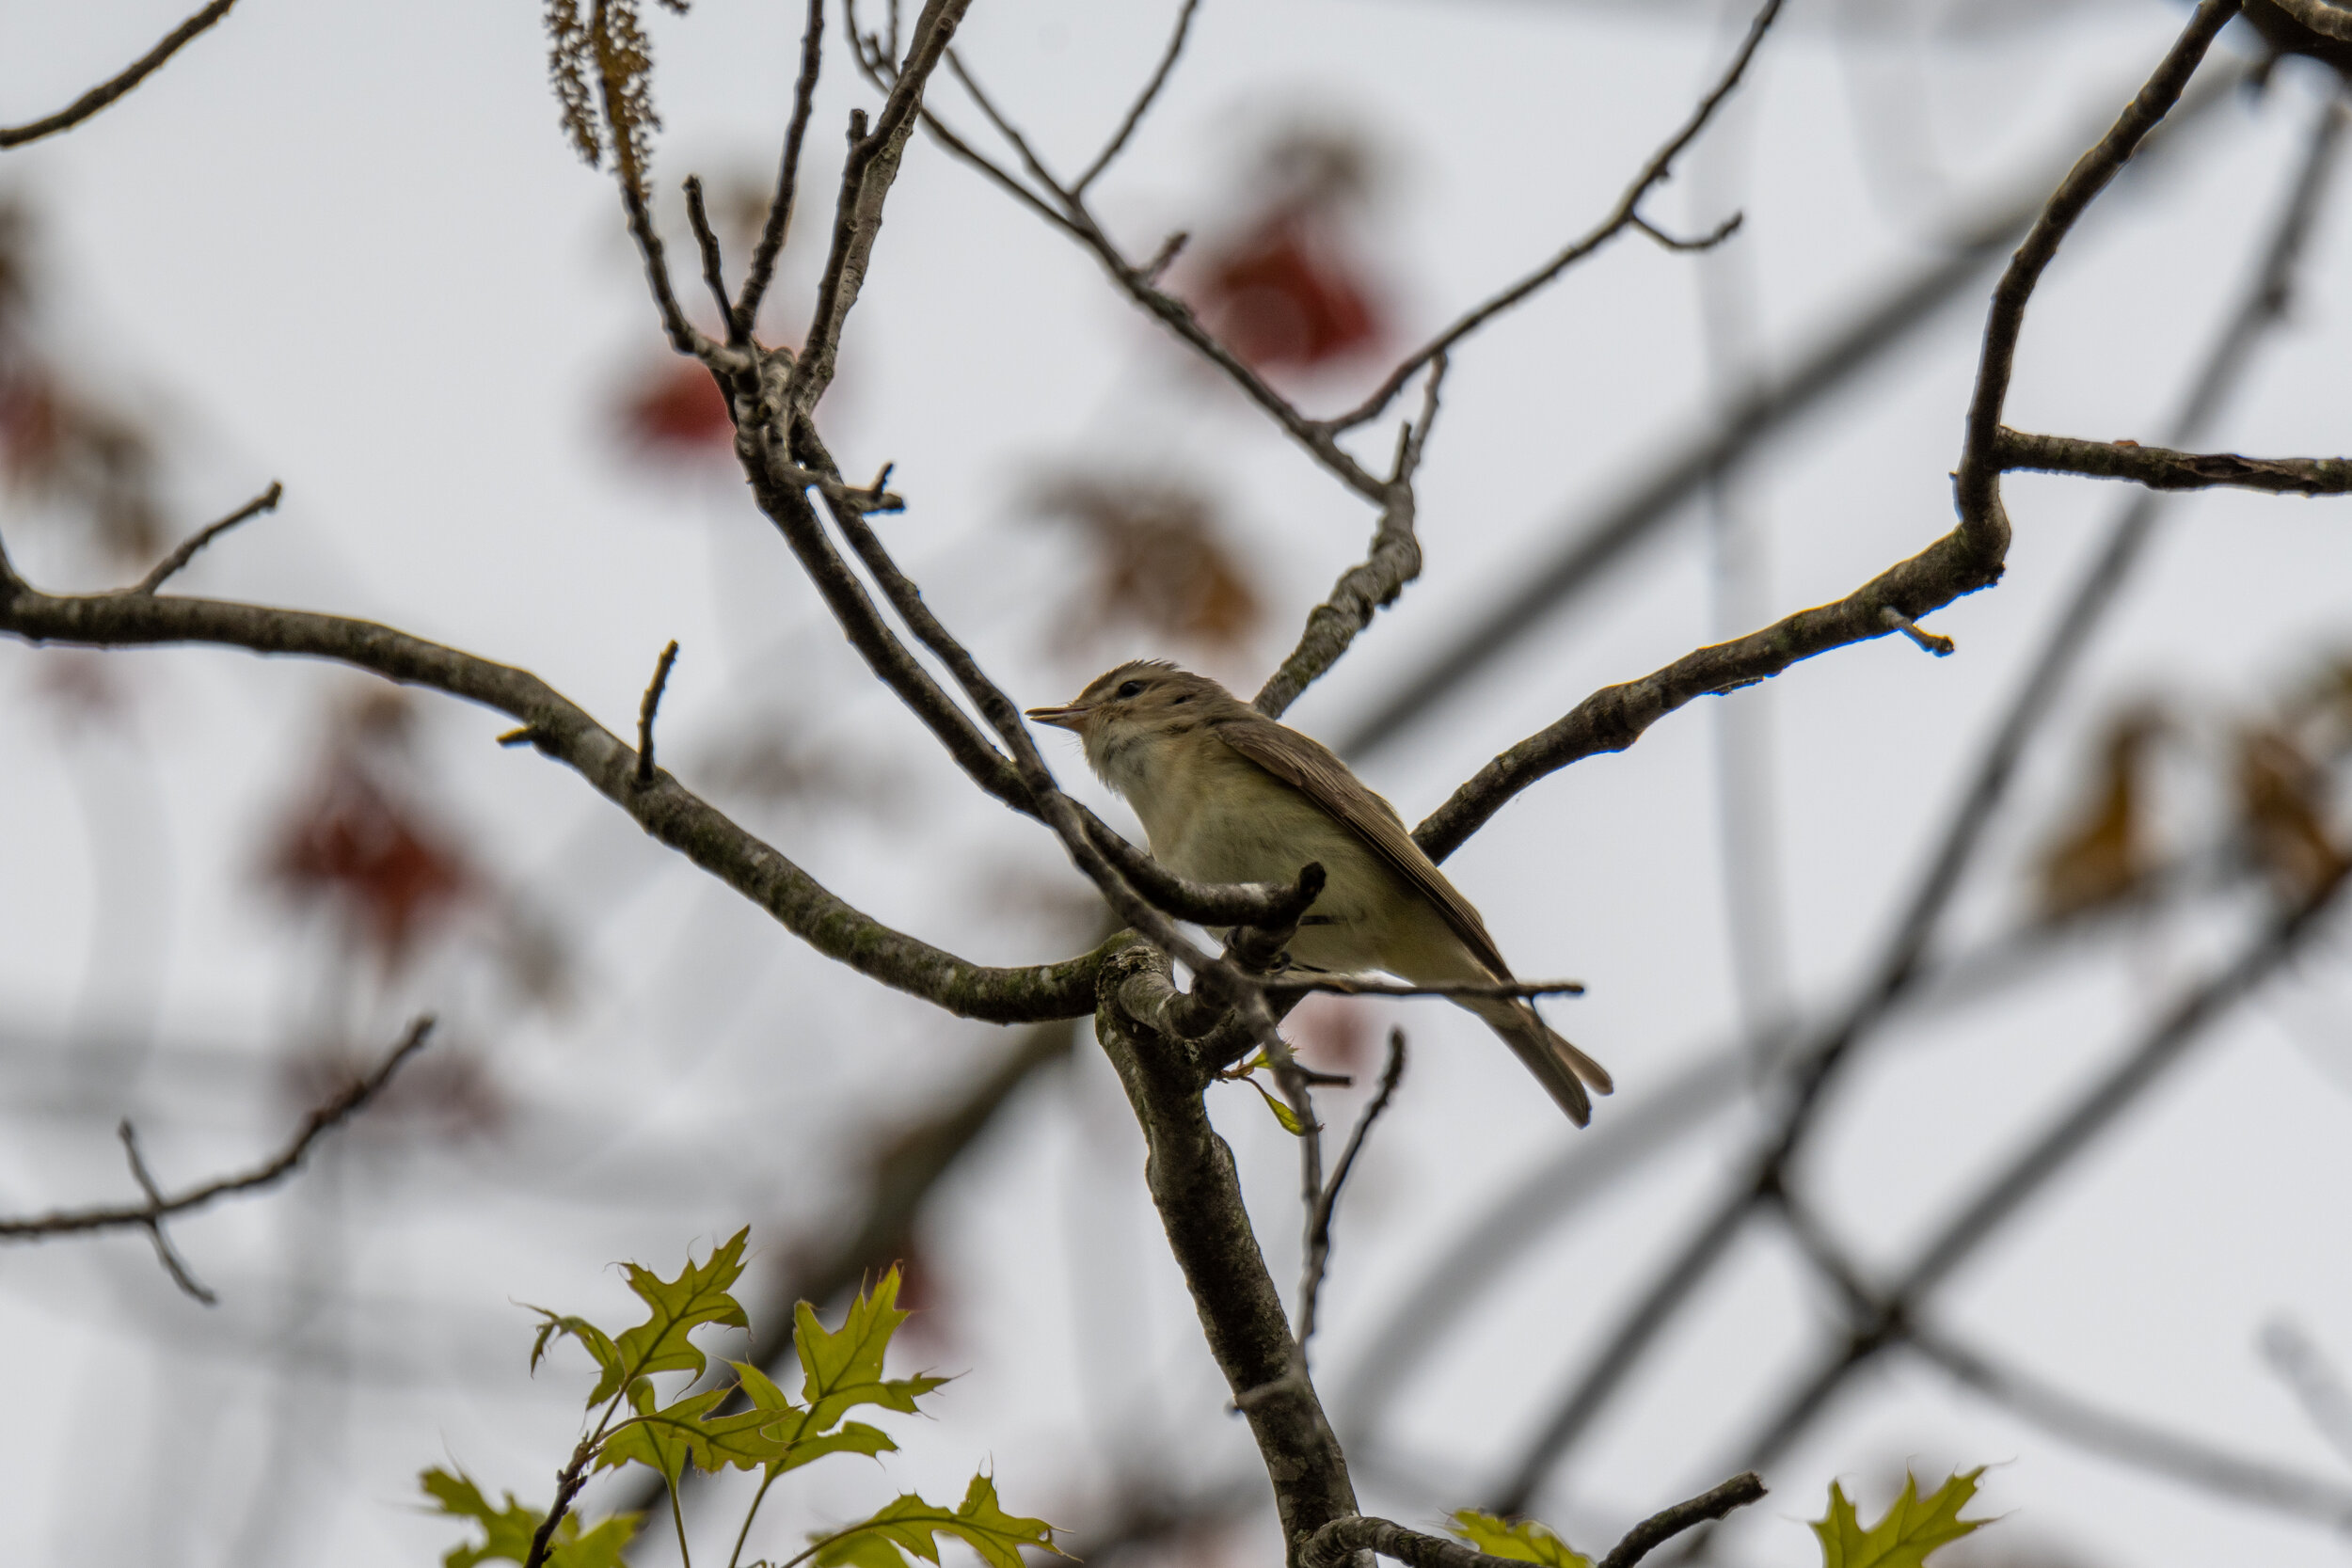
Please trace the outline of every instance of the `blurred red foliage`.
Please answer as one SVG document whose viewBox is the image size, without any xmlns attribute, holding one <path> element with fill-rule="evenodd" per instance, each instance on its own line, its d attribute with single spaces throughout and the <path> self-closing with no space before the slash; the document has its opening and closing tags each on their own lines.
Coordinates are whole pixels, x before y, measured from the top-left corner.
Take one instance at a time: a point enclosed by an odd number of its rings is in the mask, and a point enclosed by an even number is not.
<svg viewBox="0 0 2352 1568">
<path fill-rule="evenodd" d="M 707 370 L 693 360 L 673 357 L 647 373 L 621 397 L 616 413 L 621 428 L 643 455 L 665 459 L 694 458 L 732 451 L 734 430 L 728 403 Z"/>
<path fill-rule="evenodd" d="M 288 814 L 265 853 L 266 878 L 299 903 L 335 905 L 350 917 L 358 937 L 389 970 L 408 958 L 415 942 L 482 887 L 482 879 L 441 831 L 391 783 L 392 766 L 405 753 L 409 720 L 406 703 L 393 693 L 370 695 L 342 718 L 310 790 Z"/>
<path fill-rule="evenodd" d="M 1379 349 L 1389 337 L 1384 309 L 1347 216 L 1365 203 L 1381 162 L 1364 138 L 1349 129 L 1295 125 L 1265 142 L 1245 180 L 1252 194 L 1254 215 L 1232 237 L 1210 243 L 1187 268 L 1186 291 L 1207 325 L 1243 360 L 1260 372 L 1319 370 Z"/>
<path fill-rule="evenodd" d="M 1213 332 L 1255 370 L 1314 369 L 1377 347 L 1385 339 L 1384 324 L 1359 272 L 1334 234 L 1310 212 L 1279 210 L 1206 261 L 1197 304 Z"/>
</svg>

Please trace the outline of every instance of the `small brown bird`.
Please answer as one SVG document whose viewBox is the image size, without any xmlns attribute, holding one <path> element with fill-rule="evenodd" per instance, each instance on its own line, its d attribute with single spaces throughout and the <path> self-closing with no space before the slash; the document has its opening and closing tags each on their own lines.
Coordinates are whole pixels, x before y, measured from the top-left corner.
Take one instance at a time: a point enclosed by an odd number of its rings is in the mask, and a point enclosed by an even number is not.
<svg viewBox="0 0 2352 1568">
<path fill-rule="evenodd" d="M 1327 747 L 1259 713 L 1213 681 L 1159 661 L 1131 661 L 1099 677 L 1069 706 L 1029 709 L 1028 718 L 1078 733 L 1092 770 L 1127 800 L 1143 824 L 1154 857 L 1183 877 L 1208 882 L 1289 881 L 1311 861 L 1326 867 L 1327 886 L 1289 947 L 1293 968 L 1316 973 L 1386 972 L 1412 984 L 1508 983 L 1513 976 L 1479 915 L 1413 840 L 1391 804 L 1366 786 Z M 1498 1032 L 1578 1126 L 1590 1120 L 1587 1088 L 1607 1095 L 1613 1084 L 1602 1067 L 1548 1027 L 1529 1001 L 1473 997 L 1460 1002 Z"/>
</svg>

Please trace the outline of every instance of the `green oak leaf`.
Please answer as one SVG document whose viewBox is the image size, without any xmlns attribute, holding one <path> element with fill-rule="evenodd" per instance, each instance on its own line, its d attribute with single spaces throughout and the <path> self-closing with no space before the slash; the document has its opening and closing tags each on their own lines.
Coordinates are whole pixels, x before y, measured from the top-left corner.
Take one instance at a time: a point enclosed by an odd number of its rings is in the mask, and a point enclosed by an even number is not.
<svg viewBox="0 0 2352 1568">
<path fill-rule="evenodd" d="M 624 1265 L 628 1285 L 653 1309 L 646 1322 L 623 1333 L 614 1343 L 615 1354 L 585 1403 L 594 1409 L 640 1377 L 682 1370 L 699 1377 L 707 1367 L 706 1355 L 689 1340 L 693 1330 L 711 1323 L 748 1327 L 746 1313 L 727 1291 L 741 1273 L 748 1227 L 716 1248 L 703 1265 L 689 1262 L 675 1280 L 667 1280 L 635 1263 Z"/>
<path fill-rule="evenodd" d="M 544 1320 L 535 1337 L 528 1369 L 534 1375 L 538 1365 L 547 1353 L 551 1339 L 559 1335 L 578 1340 L 597 1362 L 605 1379 L 616 1380 L 619 1374 L 620 1353 L 613 1341 L 602 1329 L 581 1318 L 559 1314 L 543 1307 L 532 1307 Z M 590 1405 L 600 1402 L 591 1399 Z"/>
<path fill-rule="evenodd" d="M 803 1369 L 803 1388 L 806 1415 L 795 1430 L 782 1433 L 796 1443 L 831 1430 L 850 1409 L 871 1403 L 903 1413 L 914 1413 L 916 1400 L 948 1380 L 931 1375 L 884 1381 L 881 1373 L 891 1336 L 911 1315 L 895 1305 L 902 1277 L 895 1264 L 869 1292 L 863 1292 L 850 1307 L 839 1330 L 826 1331 L 806 1301 L 795 1305 L 796 1349 Z"/>
<path fill-rule="evenodd" d="M 616 1425 L 601 1444 L 594 1468 L 601 1470 L 634 1462 L 655 1469 L 675 1488 L 689 1465 L 706 1470 L 715 1469 L 702 1418 L 725 1397 L 727 1390 L 716 1389 L 682 1399 L 666 1407 L 658 1408 L 651 1384 L 642 1380 L 630 1386 L 630 1399 L 639 1414 Z"/>
<path fill-rule="evenodd" d="M 1307 1130 L 1305 1124 L 1288 1102 L 1270 1091 L 1253 1076 L 1243 1079 L 1260 1093 L 1269 1110 L 1285 1131 L 1295 1136 L 1305 1136 Z"/>
<path fill-rule="evenodd" d="M 1548 1568 L 1592 1568 L 1592 1559 L 1572 1549 L 1556 1532 L 1534 1519 L 1507 1522 L 1493 1513 L 1465 1508 L 1450 1516 L 1449 1531 L 1487 1556 L 1541 1564 Z"/>
<path fill-rule="evenodd" d="M 850 1422 L 831 1433 L 810 1433 L 811 1411 L 794 1403 L 756 1365 L 734 1361 L 743 1392 L 754 1407 L 753 1418 L 767 1424 L 761 1430 L 783 1449 L 780 1454 L 764 1462 L 771 1475 L 778 1475 L 835 1452 L 854 1452 L 871 1455 L 897 1450 L 895 1442 L 881 1431 L 865 1423 Z"/>
<path fill-rule="evenodd" d="M 975 1476 L 961 1503 L 952 1513 L 914 1494 L 901 1495 L 866 1520 L 831 1534 L 813 1538 L 818 1544 L 814 1556 L 815 1568 L 908 1568 L 905 1552 L 936 1565 L 939 1561 L 935 1534 L 945 1531 L 966 1542 L 991 1568 L 1023 1568 L 1020 1547 L 1030 1544 L 1062 1555 L 1053 1542 L 1053 1528 L 1043 1520 L 1008 1515 L 998 1504 L 992 1480 L 985 1473 Z"/>
<path fill-rule="evenodd" d="M 511 1491 L 504 1495 L 504 1507 L 494 1507 L 462 1470 L 453 1473 L 432 1467 L 421 1473 L 420 1483 L 441 1513 L 469 1519 L 483 1526 L 485 1539 L 479 1544 L 460 1544 L 443 1556 L 444 1568 L 472 1568 L 485 1560 L 528 1561 L 531 1544 L 545 1514 L 517 1502 Z M 625 1568 L 622 1553 L 636 1532 L 641 1514 L 611 1515 L 593 1528 L 583 1529 L 577 1515 L 567 1515 L 556 1528 L 547 1561 L 548 1568 Z"/>
<path fill-rule="evenodd" d="M 1821 1544 L 1825 1568 L 1921 1568 L 1930 1553 L 1974 1531 L 1988 1520 L 1960 1520 L 1957 1515 L 1975 1495 L 1982 1468 L 1952 1475 L 1929 1497 L 1919 1498 L 1916 1478 L 1907 1474 L 1904 1489 L 1880 1522 L 1865 1530 L 1854 1507 L 1835 1481 L 1830 1487 L 1828 1515 L 1811 1525 Z"/>
</svg>

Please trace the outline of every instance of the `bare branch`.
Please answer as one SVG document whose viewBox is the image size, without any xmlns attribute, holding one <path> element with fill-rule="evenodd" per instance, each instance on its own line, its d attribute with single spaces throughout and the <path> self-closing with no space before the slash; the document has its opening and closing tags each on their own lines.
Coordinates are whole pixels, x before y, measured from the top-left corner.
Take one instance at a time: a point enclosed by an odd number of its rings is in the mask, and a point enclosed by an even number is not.
<svg viewBox="0 0 2352 1568">
<path fill-rule="evenodd" d="M 2018 432 L 2005 427 L 1999 432 L 1995 461 L 2003 471 L 2040 470 L 2130 481 L 2154 490 L 2187 490 L 2224 486 L 2310 497 L 2352 494 L 2352 460 L 2319 458 L 2249 458 L 2234 453 L 2194 453 L 2128 442 L 2104 442 Z"/>
<path fill-rule="evenodd" d="M 779 165 L 777 184 L 737 304 L 729 315 L 732 343 L 748 347 L 751 330 L 773 277 L 774 266 L 788 231 L 797 198 L 798 166 L 821 68 L 824 0 L 810 0 L 803 38 L 801 67 Z"/>
<path fill-rule="evenodd" d="M 1520 790 L 1573 761 L 1630 747 L 1656 721 L 1697 697 L 1750 686 L 1820 653 L 1888 635 L 1897 628 L 1882 613 L 1890 608 L 1910 621 L 1998 580 L 2006 534 L 1981 551 L 1964 525 L 1835 603 L 1798 612 L 1744 638 L 1692 652 L 1644 678 L 1597 691 L 1550 726 L 1499 754 L 1417 828 L 1414 835 L 1433 859 L 1443 861 Z"/>
<path fill-rule="evenodd" d="M 205 527 L 178 546 L 126 593 L 134 594 L 153 594 L 161 586 L 187 565 L 214 539 L 256 515 L 275 510 L 283 495 L 281 483 L 274 481 L 264 492 L 235 512 Z"/>
<path fill-rule="evenodd" d="M 2007 530 L 1997 499 L 2001 419 L 2026 311 L 2040 278 L 2071 229 L 2175 103 L 2217 35 L 2239 9 L 2238 0 L 2201 0 L 2186 27 L 2129 106 L 2103 138 L 2082 157 L 2058 186 L 1995 287 L 1986 326 L 1954 492 L 1963 530 L 1983 533 Z"/>
<path fill-rule="evenodd" d="M 1033 179 L 1065 207 L 1072 197 L 1042 162 L 1023 133 L 1001 113 L 988 95 L 963 66 L 957 52 L 952 47 L 947 51 L 945 63 L 993 129 L 1011 146 Z"/>
<path fill-rule="evenodd" d="M 1497 983 L 1470 982 L 1392 983 L 1341 976 L 1307 979 L 1286 972 L 1272 978 L 1267 989 L 1279 994 L 1330 994 L 1346 996 L 1422 997 L 1457 999 L 1528 999 L 1557 995 L 1581 995 L 1587 990 L 1583 982 L 1573 980 Z"/>
<path fill-rule="evenodd" d="M 1340 1159 L 1310 1212 L 1295 1335 L 1303 1352 L 1314 1331 L 1319 1294 L 1327 1267 L 1333 1221 L 1339 1199 L 1373 1125 L 1391 1104 L 1406 1065 L 1406 1037 L 1402 1029 L 1391 1029 L 1387 1062 L 1376 1093 L 1359 1117 Z"/>
<path fill-rule="evenodd" d="M 678 641 L 671 640 L 659 657 L 655 672 L 641 702 L 638 731 L 639 743 L 634 776 L 638 788 L 648 788 L 655 783 L 657 769 L 655 756 L 654 728 L 656 716 L 679 649 Z"/>
<path fill-rule="evenodd" d="M 1358 1552 L 1372 1552 L 1415 1568 L 1504 1568 L 1512 1560 L 1491 1557 L 1459 1542 L 1413 1530 L 1383 1518 L 1355 1515 L 1331 1521 L 1317 1530 L 1301 1556 L 1305 1568 L 1343 1568 Z"/>
<path fill-rule="evenodd" d="M 1294 925 L 1311 907 L 1327 881 L 1324 867 L 1313 862 L 1302 867 L 1295 883 L 1202 884 L 1178 876 L 1080 807 L 1090 840 L 1128 881 L 1161 909 L 1179 918 L 1208 927 Z"/>
<path fill-rule="evenodd" d="M 236 0 L 215 0 L 189 17 L 146 54 L 119 73 L 89 90 L 64 110 L 21 126 L 0 128 L 0 149 L 16 147 L 65 130 L 87 119 L 132 90 L 187 43 L 220 21 L 232 7 Z"/>
<path fill-rule="evenodd" d="M 1637 1525 L 1602 1559 L 1598 1568 L 1630 1568 L 1656 1546 L 1700 1524 L 1723 1518 L 1735 1510 L 1752 1504 L 1768 1494 L 1761 1478 L 1752 1470 L 1734 1477 L 1708 1492 L 1667 1508 Z"/>
<path fill-rule="evenodd" d="M 731 343 L 740 340 L 733 307 L 724 283 L 721 243 L 707 217 L 702 183 L 698 176 L 689 176 L 683 183 L 690 226 L 697 243 L 705 284 L 714 300 Z"/>
<path fill-rule="evenodd" d="M 1512 1560 L 1491 1557 L 1463 1544 L 1408 1529 L 1387 1520 L 1360 1516 L 1334 1521 L 1318 1530 L 1304 1554 L 1308 1568 L 1340 1568 L 1357 1552 L 1371 1551 L 1415 1568 L 1501 1568 Z M 1602 1561 L 1601 1568 L 1630 1568 L 1658 1544 L 1701 1523 L 1719 1518 L 1767 1495 L 1760 1478 L 1751 1471 L 1732 1479 L 1703 1495 L 1670 1507 L 1634 1528 Z"/>
<path fill-rule="evenodd" d="M 1120 154 L 1164 87 L 1183 51 L 1199 0 L 1184 0 L 1172 34 L 1156 68 L 1107 143 L 1070 187 L 1072 197 L 1082 198 L 1086 191 Z"/>
<path fill-rule="evenodd" d="M 1670 175 L 1674 162 L 1699 135 L 1722 103 L 1734 91 L 1782 8 L 1782 0 L 1765 0 L 1725 71 L 1674 135 L 1652 154 L 1613 209 L 1600 222 L 1540 267 L 1472 309 L 1400 363 L 1379 388 L 1357 407 L 1320 425 L 1326 432 L 1344 432 L 1375 419 L 1399 393 L 1420 369 L 1489 322 L 1544 288 L 1573 265 L 1630 227 L 1638 226 L 1673 249 L 1703 248 L 1726 237 L 1737 225 L 1736 218 L 1712 239 L 1689 245 L 1674 241 L 1638 218 L 1639 204 Z"/>
<path fill-rule="evenodd" d="M 1735 213 L 1704 234 L 1693 238 L 1683 238 L 1669 233 L 1637 214 L 1631 220 L 1632 226 L 1665 249 L 1679 253 L 1700 253 L 1715 248 L 1740 230 L 1744 221 L 1744 214 Z"/>
<path fill-rule="evenodd" d="M 959 1015 L 1011 1023 L 1085 1015 L 1091 1007 L 1099 952 L 1046 965 L 1003 968 L 975 965 L 876 921 L 833 895 L 794 863 L 666 776 L 648 790 L 636 786 L 634 752 L 580 708 L 529 672 L 499 664 L 375 624 L 310 612 L 180 596 L 48 595 L 27 586 L 0 562 L 0 630 L 26 641 L 106 646 L 202 643 L 329 659 L 457 696 L 510 715 L 524 726 L 516 736 L 574 770 L 652 835 L 741 894 L 814 948 L 872 978 Z"/>
<path fill-rule="evenodd" d="M 1145 1180 L 1170 1246 L 1190 1289 L 1208 1344 L 1256 1441 L 1274 1494 L 1289 1562 L 1299 1565 L 1307 1540 L 1327 1523 L 1359 1512 L 1343 1453 L 1327 1419 L 1251 1227 L 1230 1149 L 1211 1126 L 1202 1098 L 1200 1065 L 1179 1041 L 1141 1033 L 1118 1000 L 1128 979 L 1155 971 L 1165 976 L 1167 958 L 1143 943 L 1130 942 L 1107 959 L 1102 974 L 1095 1030 L 1151 1142 Z"/>
<path fill-rule="evenodd" d="M 1430 362 L 1419 420 L 1401 427 L 1391 471 L 1381 491 L 1381 512 L 1367 558 L 1342 575 L 1327 599 L 1311 611 L 1297 645 L 1256 695 L 1252 704 L 1269 718 L 1279 718 L 1309 686 L 1334 665 L 1380 610 L 1390 605 L 1419 574 L 1423 561 L 1416 531 L 1417 498 L 1413 481 L 1439 407 L 1439 394 L 1449 362 L 1441 353 Z"/>
<path fill-rule="evenodd" d="M 273 1158 L 246 1173 L 215 1179 L 173 1197 L 166 1197 L 145 1164 L 133 1124 L 126 1117 L 118 1128 L 130 1168 L 146 1199 L 143 1204 L 65 1211 L 22 1219 L 0 1218 L 0 1240 L 32 1240 L 135 1227 L 146 1229 L 165 1268 L 183 1292 L 208 1306 L 216 1305 L 216 1296 L 196 1280 L 165 1234 L 163 1221 L 204 1207 L 220 1197 L 266 1189 L 292 1175 L 319 1139 L 363 1108 L 385 1085 L 401 1065 L 426 1042 L 436 1022 L 430 1016 L 420 1018 L 378 1067 L 311 1111 L 286 1147 Z"/>
<path fill-rule="evenodd" d="M 926 0 L 908 56 L 891 85 L 882 112 L 868 133 L 862 111 L 851 115 L 851 145 L 844 165 L 831 248 L 803 346 L 786 388 L 785 407 L 803 413 L 821 398 L 836 369 L 840 334 L 860 293 L 882 223 L 884 202 L 897 175 L 930 76 L 940 61 L 971 0 Z"/>
</svg>

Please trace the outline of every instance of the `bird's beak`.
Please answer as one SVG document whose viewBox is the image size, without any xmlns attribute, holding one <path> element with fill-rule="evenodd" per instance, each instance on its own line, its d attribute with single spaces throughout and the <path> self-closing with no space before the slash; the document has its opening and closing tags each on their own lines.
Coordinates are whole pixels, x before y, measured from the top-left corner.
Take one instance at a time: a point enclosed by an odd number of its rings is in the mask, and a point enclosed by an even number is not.
<svg viewBox="0 0 2352 1568">
<path fill-rule="evenodd" d="M 1079 732 L 1093 710 L 1084 704 L 1057 707 L 1039 707 L 1026 710 L 1026 717 L 1033 721 Z"/>
</svg>

